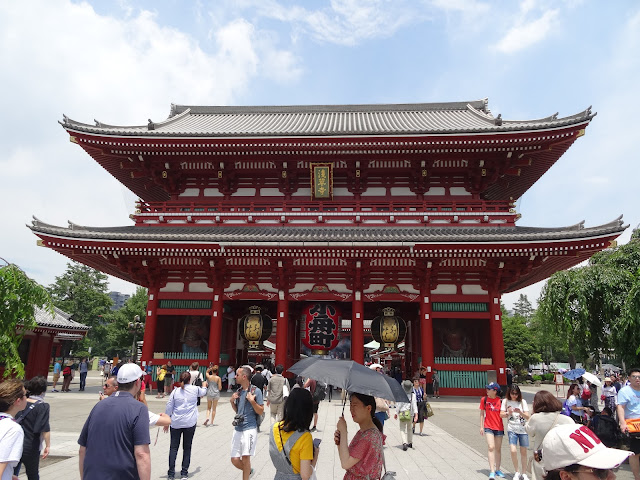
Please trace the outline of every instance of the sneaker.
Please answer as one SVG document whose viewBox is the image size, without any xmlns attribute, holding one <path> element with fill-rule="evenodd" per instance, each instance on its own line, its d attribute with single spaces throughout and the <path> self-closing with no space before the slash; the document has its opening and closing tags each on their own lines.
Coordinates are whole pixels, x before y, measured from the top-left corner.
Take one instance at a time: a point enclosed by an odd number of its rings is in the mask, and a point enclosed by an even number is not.
<svg viewBox="0 0 640 480">
<path fill-rule="evenodd" d="M 56 393 L 60 391 L 56 389 L 52 389 L 52 392 L 56 392 Z"/>
<path fill-rule="evenodd" d="M 490 472 L 489 477 L 489 479 L 493 479 L 491 480 L 495 479 L 495 472 Z"/>
<path fill-rule="evenodd" d="M 513 475 L 513 480 L 520 480 L 520 474 L 519 472 L 515 472 L 514 477 Z"/>
<path fill-rule="evenodd" d="M 413 449 L 413 446 L 411 442 L 410 444 L 409 442 L 408 447 Z"/>
<path fill-rule="evenodd" d="M 311 432 L 316 432 L 317 430 L 316 426 L 313 426 L 310 431 Z"/>
<path fill-rule="evenodd" d="M 497 470 L 495 473 L 496 476 L 501 478 L 505 478 L 505 474 L 500 470 Z"/>
<path fill-rule="evenodd" d="M 528 476 L 525 474 L 527 473 L 521 475 L 521 480 L 529 480 Z"/>
<path fill-rule="evenodd" d="M 183 475 L 181 478 L 181 480 L 188 480 L 188 476 L 187 475 Z"/>
<path fill-rule="evenodd" d="M 407 451 L 408 447 L 408 444 L 404 443 L 403 444 L 402 449 L 404 450 L 402 451 Z"/>
<path fill-rule="evenodd" d="M 254 473 L 254 469 L 252 467 L 251 469 L 249 478 L 253 477 Z"/>
</svg>

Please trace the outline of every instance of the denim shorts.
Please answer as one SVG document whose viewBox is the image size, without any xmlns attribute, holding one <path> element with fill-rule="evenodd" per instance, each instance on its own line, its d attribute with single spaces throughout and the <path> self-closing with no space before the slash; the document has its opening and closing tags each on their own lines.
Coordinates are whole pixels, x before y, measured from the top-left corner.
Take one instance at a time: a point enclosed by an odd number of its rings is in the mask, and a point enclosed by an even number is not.
<svg viewBox="0 0 640 480">
<path fill-rule="evenodd" d="M 485 435 L 486 434 L 490 434 L 496 436 L 504 436 L 504 431 L 500 430 L 495 430 L 488 428 L 484 428 Z"/>
<path fill-rule="evenodd" d="M 529 447 L 529 438 L 528 434 L 524 433 L 525 434 L 520 434 L 509 431 L 508 433 L 509 443 L 511 445 L 516 445 L 517 447 L 519 441 L 520 447 Z"/>
</svg>

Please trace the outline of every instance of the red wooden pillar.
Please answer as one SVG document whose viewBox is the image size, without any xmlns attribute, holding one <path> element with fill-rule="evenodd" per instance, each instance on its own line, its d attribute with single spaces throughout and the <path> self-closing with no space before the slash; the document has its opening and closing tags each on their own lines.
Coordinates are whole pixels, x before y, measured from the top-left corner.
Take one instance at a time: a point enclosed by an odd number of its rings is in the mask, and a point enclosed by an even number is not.
<svg viewBox="0 0 640 480">
<path fill-rule="evenodd" d="M 38 375 L 41 375 L 47 378 L 49 371 L 49 366 L 51 362 L 51 356 L 53 347 L 54 335 L 52 332 L 45 337 L 43 337 L 43 342 L 41 351 L 42 359 L 41 364 L 42 370 L 38 372 Z"/>
<path fill-rule="evenodd" d="M 153 356 L 155 348 L 157 321 L 158 293 L 159 288 L 149 288 L 148 295 L 148 300 L 143 341 L 142 355 L 140 360 L 148 362 L 153 361 Z"/>
<path fill-rule="evenodd" d="M 228 337 L 227 339 L 229 359 L 229 366 L 238 366 L 236 357 L 237 351 L 238 320 L 236 316 L 236 312 L 232 310 L 229 315 L 231 318 L 229 322 L 228 329 Z"/>
<path fill-rule="evenodd" d="M 362 295 L 360 291 L 355 291 L 352 306 L 351 333 L 351 359 L 359 363 L 364 364 L 364 304 L 362 299 Z"/>
<path fill-rule="evenodd" d="M 224 285 L 222 281 L 216 281 L 214 287 L 212 307 L 212 314 L 210 325 L 208 357 L 208 361 L 216 365 L 220 364 L 220 358 L 222 338 L 223 307 Z"/>
<path fill-rule="evenodd" d="M 430 299 L 430 292 L 429 283 L 428 278 L 423 286 L 420 304 L 420 321 L 422 365 L 426 367 L 429 373 L 433 370 L 435 361 L 434 357 L 433 340 L 433 325 L 431 316 L 432 310 Z"/>
<path fill-rule="evenodd" d="M 500 294 L 494 291 L 490 293 L 490 325 L 492 360 L 497 372 L 498 383 L 502 385 L 506 385 L 506 363 L 505 358 L 503 334 L 501 317 L 502 313 L 500 306 Z"/>
<path fill-rule="evenodd" d="M 38 351 L 41 347 L 40 342 L 41 333 L 34 333 L 33 335 L 25 336 L 23 337 L 23 341 L 28 339 L 29 343 L 29 352 L 27 356 L 27 360 L 25 366 L 25 378 L 28 379 L 34 377 L 37 364 Z"/>
<path fill-rule="evenodd" d="M 289 367 L 299 360 L 300 356 L 299 355 L 300 350 L 298 334 L 299 329 L 297 320 L 294 315 L 294 318 L 288 320 L 287 325 L 287 350 L 288 354 L 286 357 L 285 369 Z"/>
<path fill-rule="evenodd" d="M 275 361 L 276 365 L 280 364 L 286 367 L 287 365 L 288 340 L 289 308 L 289 304 L 284 291 L 280 290 L 278 299 L 277 310 L 276 344 L 275 355 Z"/>
</svg>

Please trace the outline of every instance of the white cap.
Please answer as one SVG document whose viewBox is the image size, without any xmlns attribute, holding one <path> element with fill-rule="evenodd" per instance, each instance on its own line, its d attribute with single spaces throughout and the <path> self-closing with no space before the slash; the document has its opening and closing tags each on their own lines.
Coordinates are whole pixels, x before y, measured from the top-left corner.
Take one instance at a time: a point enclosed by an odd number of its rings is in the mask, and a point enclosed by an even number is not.
<svg viewBox="0 0 640 480">
<path fill-rule="evenodd" d="M 128 363 L 121 366 L 117 374 L 117 383 L 129 383 L 135 381 L 143 375 L 143 371 L 141 369 L 137 364 L 132 363 Z"/>
<path fill-rule="evenodd" d="M 610 448 L 607 448 L 595 434 L 585 426 L 580 426 L 575 425 L 559 425 L 549 431 L 542 442 L 542 458 L 545 470 L 550 471 L 563 468 L 573 464 L 577 464 L 598 469 L 609 469 L 614 468 L 621 464 L 633 452 Z"/>
</svg>

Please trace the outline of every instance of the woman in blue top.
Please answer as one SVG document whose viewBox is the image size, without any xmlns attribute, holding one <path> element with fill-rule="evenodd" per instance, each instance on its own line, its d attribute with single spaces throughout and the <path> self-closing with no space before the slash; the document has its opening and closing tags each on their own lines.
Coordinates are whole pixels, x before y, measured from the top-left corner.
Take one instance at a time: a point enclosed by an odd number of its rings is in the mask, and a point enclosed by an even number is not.
<svg viewBox="0 0 640 480">
<path fill-rule="evenodd" d="M 207 383 L 203 382 L 203 387 L 198 387 L 190 384 L 191 376 L 189 372 L 185 371 L 180 375 L 181 388 L 172 390 L 165 411 L 165 413 L 171 417 L 171 427 L 165 426 L 163 431 L 167 432 L 170 428 L 171 436 L 169 458 L 169 466 L 167 478 L 171 480 L 175 478 L 175 464 L 181 436 L 183 437 L 183 455 L 181 473 L 181 478 L 187 478 L 190 461 L 192 443 L 198 416 L 197 399 L 206 395 L 207 389 Z"/>
</svg>

